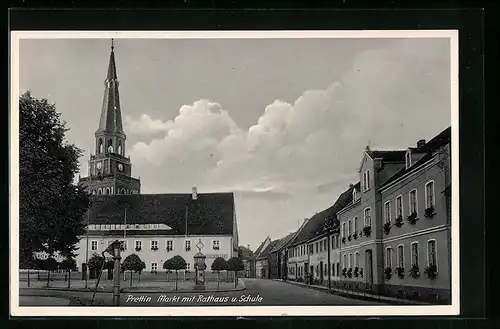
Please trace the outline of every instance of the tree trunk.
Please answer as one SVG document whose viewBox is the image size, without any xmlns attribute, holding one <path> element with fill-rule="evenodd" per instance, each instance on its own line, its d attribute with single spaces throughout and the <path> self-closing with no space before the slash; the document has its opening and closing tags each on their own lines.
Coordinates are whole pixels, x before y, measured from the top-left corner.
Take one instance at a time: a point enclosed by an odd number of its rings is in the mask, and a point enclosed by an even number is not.
<svg viewBox="0 0 500 329">
<path fill-rule="evenodd" d="M 130 288 L 132 288 L 132 269 L 130 272 Z"/>
<path fill-rule="evenodd" d="M 41 270 L 37 269 L 37 281 L 40 281 L 40 271 Z"/>
<path fill-rule="evenodd" d="M 237 278 L 237 273 L 235 270 L 234 275 L 235 287 L 236 289 L 238 281 Z"/>
<path fill-rule="evenodd" d="M 49 287 L 50 275 L 50 271 L 47 271 L 47 287 Z"/>
<path fill-rule="evenodd" d="M 177 292 L 178 288 L 178 272 L 176 269 L 176 284 L 175 289 Z"/>
<path fill-rule="evenodd" d="M 28 287 L 30 287 L 30 270 L 28 267 L 28 274 L 27 272 L 28 276 L 28 281 L 27 284 L 28 282 Z"/>
<path fill-rule="evenodd" d="M 217 290 L 219 290 L 219 286 L 220 286 L 219 282 L 220 282 L 219 278 L 220 274 L 220 271 L 217 271 L 218 275 L 217 276 Z"/>
<path fill-rule="evenodd" d="M 68 288 L 72 287 L 71 286 L 71 269 L 69 269 L 68 272 Z"/>
</svg>

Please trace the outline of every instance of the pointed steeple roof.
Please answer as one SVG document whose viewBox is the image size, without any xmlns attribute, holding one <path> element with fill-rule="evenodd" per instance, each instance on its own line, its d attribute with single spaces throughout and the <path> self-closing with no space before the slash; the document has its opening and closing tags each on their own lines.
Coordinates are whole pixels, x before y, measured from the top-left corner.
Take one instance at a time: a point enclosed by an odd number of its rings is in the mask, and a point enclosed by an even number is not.
<svg viewBox="0 0 500 329">
<path fill-rule="evenodd" d="M 120 135 L 125 138 L 123 130 L 122 120 L 118 87 L 119 85 L 117 77 L 114 50 L 114 45 L 112 40 L 111 50 L 107 75 L 105 82 L 105 90 L 99 125 L 96 135 L 100 135 L 104 133 Z"/>
</svg>

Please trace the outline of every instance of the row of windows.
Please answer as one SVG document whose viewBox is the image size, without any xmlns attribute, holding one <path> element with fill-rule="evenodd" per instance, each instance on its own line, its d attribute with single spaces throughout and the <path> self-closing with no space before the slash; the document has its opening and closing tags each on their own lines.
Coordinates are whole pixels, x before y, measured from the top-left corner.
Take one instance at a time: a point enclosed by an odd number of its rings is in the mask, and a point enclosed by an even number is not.
<svg viewBox="0 0 500 329">
<path fill-rule="evenodd" d="M 90 231 L 91 230 L 114 230 L 135 229 L 158 229 L 163 228 L 164 224 L 155 223 L 157 224 L 93 224 L 89 226 Z"/>
<path fill-rule="evenodd" d="M 434 181 L 430 181 L 425 184 L 425 208 L 427 209 L 433 207 L 435 208 L 435 192 Z M 417 189 L 414 189 L 409 192 L 408 197 L 408 214 L 418 214 L 418 194 Z M 404 217 L 404 208 L 403 195 L 396 196 L 396 217 Z M 391 202 L 389 199 L 384 205 L 384 217 L 386 222 L 390 222 L 391 218 Z"/>
<path fill-rule="evenodd" d="M 427 241 L 427 257 L 426 262 L 427 266 L 437 266 L 438 262 L 437 257 L 436 240 L 432 239 Z M 419 243 L 414 241 L 411 245 L 411 266 L 420 266 L 420 261 L 419 256 L 420 252 Z M 397 262 L 396 267 L 400 268 L 404 268 L 405 258 L 404 245 L 397 245 Z M 385 254 L 385 267 L 393 268 L 393 262 L 393 251 L 392 247 L 387 247 Z"/>
<path fill-rule="evenodd" d="M 157 272 L 159 268 L 158 265 L 158 263 L 154 262 L 152 262 L 150 268 L 151 272 Z M 190 271 L 191 269 L 191 265 L 190 263 L 186 263 L 186 267 L 185 271 Z"/>
<path fill-rule="evenodd" d="M 112 139 L 109 139 L 107 145 L 107 152 L 110 153 L 114 153 L 114 150 L 113 143 Z M 98 143 L 98 147 L 97 149 L 99 154 L 102 154 L 103 152 L 103 140 L 101 139 L 99 139 Z M 122 140 L 118 141 L 117 152 L 117 154 L 122 155 L 123 155 Z"/>
<path fill-rule="evenodd" d="M 173 240 L 165 240 L 165 251 L 174 251 L 174 245 Z M 143 240 L 135 240 L 135 251 L 139 251 L 143 249 Z M 99 244 L 97 240 L 92 240 L 90 246 L 92 251 L 97 251 L 99 247 Z M 220 250 L 220 240 L 212 240 L 212 250 Z M 150 250 L 158 250 L 158 241 L 153 239 L 150 243 Z M 186 240 L 184 244 L 184 251 L 191 251 L 191 240 Z M 127 241 L 123 241 L 123 249 L 127 251 L 128 245 Z M 114 242 L 112 241 L 108 241 L 108 246 Z"/>
<path fill-rule="evenodd" d="M 328 250 L 328 239 L 323 239 L 323 240 L 312 243 L 307 246 L 308 250 L 306 248 L 306 245 L 302 245 L 288 250 L 289 258 L 301 256 L 309 254 L 309 255 L 313 255 L 315 253 L 320 253 Z M 331 237 L 331 249 L 339 249 L 339 236 L 335 235 Z M 306 254 L 306 249 L 309 252 Z"/>
<path fill-rule="evenodd" d="M 435 207 L 435 194 L 434 181 L 430 181 L 425 184 L 425 208 Z M 345 237 L 358 232 L 358 218 L 356 217 L 353 219 L 342 223 L 342 236 Z M 414 213 L 418 215 L 418 196 L 417 189 L 414 189 L 408 193 L 409 207 L 409 215 Z M 404 217 L 403 197 L 404 196 L 400 195 L 396 197 L 396 217 Z M 389 200 L 384 205 L 384 217 L 386 222 L 390 222 L 392 218 L 391 201 Z M 372 223 L 371 218 L 371 208 L 369 207 L 364 209 L 364 226 L 371 226 Z"/>
<path fill-rule="evenodd" d="M 91 189 L 90 192 L 93 195 L 106 195 L 115 194 L 112 192 L 114 192 L 112 187 L 109 187 L 105 188 L 101 188 Z M 138 190 L 131 190 L 123 188 L 119 188 L 121 189 L 117 189 L 117 194 L 124 194 L 122 195 L 129 194 L 139 194 Z"/>
</svg>

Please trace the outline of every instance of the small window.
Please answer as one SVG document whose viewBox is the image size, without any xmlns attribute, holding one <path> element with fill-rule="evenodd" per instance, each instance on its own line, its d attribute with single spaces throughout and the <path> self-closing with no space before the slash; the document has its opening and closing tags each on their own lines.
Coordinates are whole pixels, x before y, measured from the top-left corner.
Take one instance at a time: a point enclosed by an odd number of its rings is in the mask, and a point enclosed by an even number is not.
<svg viewBox="0 0 500 329">
<path fill-rule="evenodd" d="M 355 267 L 358 267 L 359 269 L 360 260 L 360 256 L 359 252 L 356 252 L 355 255 Z"/>
<path fill-rule="evenodd" d="M 351 236 L 353 234 L 352 229 L 352 220 L 349 220 L 348 223 L 348 236 Z"/>
<path fill-rule="evenodd" d="M 353 262 L 353 255 L 351 252 L 349 255 L 349 268 L 352 268 Z"/>
<path fill-rule="evenodd" d="M 92 240 L 91 243 L 91 250 L 93 251 L 97 251 L 98 249 L 98 241 L 96 240 Z"/>
<path fill-rule="evenodd" d="M 427 243 L 427 260 L 428 266 L 436 266 L 437 268 L 437 261 L 436 244 L 436 240 L 429 240 Z"/>
<path fill-rule="evenodd" d="M 403 206 L 402 197 L 401 195 L 396 198 L 396 215 L 399 219 L 399 217 L 403 217 Z"/>
<path fill-rule="evenodd" d="M 336 272 L 338 277 L 340 277 L 340 262 L 337 262 L 336 265 Z"/>
<path fill-rule="evenodd" d="M 152 240 L 151 243 L 151 250 L 158 250 L 158 241 L 156 240 Z"/>
<path fill-rule="evenodd" d="M 343 267 L 346 268 L 347 268 L 347 254 L 344 254 L 343 257 Z"/>
<path fill-rule="evenodd" d="M 371 181 L 370 174 L 370 170 L 368 170 L 366 171 L 366 175 L 367 179 L 366 177 L 367 183 L 366 181 L 367 185 L 367 189 L 368 191 L 371 187 Z"/>
<path fill-rule="evenodd" d="M 415 189 L 411 191 L 410 190 L 409 197 L 410 214 L 417 214 L 418 212 L 418 205 L 417 190 Z"/>
<path fill-rule="evenodd" d="M 319 245 L 317 241 L 315 244 L 315 250 L 317 254 L 319 251 Z"/>
<path fill-rule="evenodd" d="M 412 266 L 419 266 L 419 246 L 418 242 L 414 242 L 411 244 L 412 256 Z"/>
<path fill-rule="evenodd" d="M 213 240 L 213 250 L 219 250 L 220 248 L 220 244 L 219 240 Z"/>
<path fill-rule="evenodd" d="M 191 264 L 190 263 L 186 263 L 186 271 L 190 271 L 191 269 Z"/>
<path fill-rule="evenodd" d="M 173 250 L 173 240 L 167 240 L 166 243 L 166 251 L 169 252 Z"/>
<path fill-rule="evenodd" d="M 190 251 L 191 249 L 191 245 L 190 240 L 186 240 L 185 243 L 185 251 Z"/>
<path fill-rule="evenodd" d="M 384 212 L 385 222 L 390 223 L 391 221 L 391 205 L 390 201 L 387 201 L 384 205 Z"/>
<path fill-rule="evenodd" d="M 434 209 L 435 205 L 435 200 L 434 185 L 434 181 L 431 181 L 427 183 L 425 187 L 426 195 L 426 209 L 433 207 Z"/>
<path fill-rule="evenodd" d="M 141 251 L 142 249 L 142 241 L 138 240 L 136 240 L 135 243 L 135 250 L 137 251 Z"/>
<path fill-rule="evenodd" d="M 406 156 L 405 160 L 406 159 L 405 163 L 406 161 L 406 169 L 410 168 L 411 166 L 411 155 L 410 151 L 407 151 Z"/>
<path fill-rule="evenodd" d="M 123 251 L 127 250 L 127 241 L 125 240 L 123 241 L 122 242 L 122 249 Z"/>
<path fill-rule="evenodd" d="M 400 268 L 404 268 L 404 246 L 402 245 L 398 245 L 397 249 L 398 253 L 398 267 Z"/>
<path fill-rule="evenodd" d="M 158 268 L 158 264 L 156 263 L 151 263 L 151 271 L 155 273 L 156 271 L 157 273 Z"/>
<path fill-rule="evenodd" d="M 354 232 L 353 233 L 359 232 L 358 231 L 358 218 L 356 217 L 354 217 L 353 222 L 354 226 L 353 228 Z"/>
<path fill-rule="evenodd" d="M 392 268 L 392 249 L 393 248 L 390 247 L 386 248 L 386 256 L 385 267 L 388 268 Z"/>
<path fill-rule="evenodd" d="M 343 238 L 347 236 L 346 227 L 346 223 L 344 223 L 346 222 L 342 223 L 342 236 Z"/>
<path fill-rule="evenodd" d="M 365 227 L 371 227 L 371 210 L 370 208 L 366 208 L 364 211 L 364 223 Z"/>
</svg>

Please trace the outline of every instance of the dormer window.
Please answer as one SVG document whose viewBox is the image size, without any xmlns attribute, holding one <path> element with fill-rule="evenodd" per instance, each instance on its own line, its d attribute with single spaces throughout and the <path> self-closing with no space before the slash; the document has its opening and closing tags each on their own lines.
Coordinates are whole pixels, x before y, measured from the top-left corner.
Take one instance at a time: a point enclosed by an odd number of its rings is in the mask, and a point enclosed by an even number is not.
<svg viewBox="0 0 500 329">
<path fill-rule="evenodd" d="M 405 157 L 406 169 L 410 168 L 411 166 L 411 154 L 410 150 L 408 150 Z"/>
<path fill-rule="evenodd" d="M 357 197 L 356 193 L 356 189 L 354 188 L 352 193 L 353 203 L 357 202 L 356 201 L 356 197 Z"/>
<path fill-rule="evenodd" d="M 363 174 L 363 191 L 368 191 L 370 188 L 370 170 L 366 170 Z"/>
</svg>

